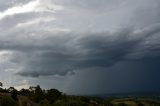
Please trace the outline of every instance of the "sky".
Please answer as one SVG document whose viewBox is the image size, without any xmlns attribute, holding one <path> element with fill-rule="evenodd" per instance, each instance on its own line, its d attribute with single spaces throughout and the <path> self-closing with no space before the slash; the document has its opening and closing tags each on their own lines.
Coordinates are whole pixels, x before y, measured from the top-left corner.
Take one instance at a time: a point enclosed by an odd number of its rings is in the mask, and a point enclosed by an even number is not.
<svg viewBox="0 0 160 106">
<path fill-rule="evenodd" d="M 30 86 L 40 85 L 44 89 L 56 88 L 65 93 L 70 94 L 102 94 L 109 93 L 132 92 L 160 92 L 160 11 L 160 0 L 0 0 L 0 80 L 6 88 L 14 85 L 15 89 L 27 88 Z"/>
</svg>

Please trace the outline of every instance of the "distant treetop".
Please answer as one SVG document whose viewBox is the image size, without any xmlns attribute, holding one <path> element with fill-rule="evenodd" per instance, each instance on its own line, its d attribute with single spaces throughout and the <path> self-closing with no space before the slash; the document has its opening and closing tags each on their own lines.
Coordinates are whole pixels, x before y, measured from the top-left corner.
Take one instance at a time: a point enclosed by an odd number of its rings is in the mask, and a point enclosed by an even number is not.
<svg viewBox="0 0 160 106">
<path fill-rule="evenodd" d="M 3 85 L 2 81 L 1 83 L 0 81 L 0 87 L 4 86 Z"/>
</svg>

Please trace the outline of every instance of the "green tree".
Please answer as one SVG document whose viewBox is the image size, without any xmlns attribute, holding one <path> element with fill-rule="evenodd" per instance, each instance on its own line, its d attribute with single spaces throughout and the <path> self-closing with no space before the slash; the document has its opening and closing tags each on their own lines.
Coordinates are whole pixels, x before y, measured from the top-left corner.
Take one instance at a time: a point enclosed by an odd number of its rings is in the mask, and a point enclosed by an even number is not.
<svg viewBox="0 0 160 106">
<path fill-rule="evenodd" d="M 51 89 L 47 91 L 46 96 L 47 100 L 51 102 L 49 103 L 53 103 L 54 102 L 62 96 L 62 93 L 56 89 Z"/>
<path fill-rule="evenodd" d="M 3 83 L 1 81 L 0 83 L 0 87 L 3 87 Z"/>
<path fill-rule="evenodd" d="M 11 93 L 12 100 L 13 98 L 16 102 L 18 100 L 18 96 L 17 98 L 18 93 L 17 90 L 13 90 Z"/>
<path fill-rule="evenodd" d="M 0 97 L 0 106 L 18 106 L 15 100 L 14 101 L 11 97 L 7 96 L 2 96 L 4 97 Z"/>
<path fill-rule="evenodd" d="M 11 91 L 17 90 L 13 87 L 9 87 L 11 88 L 8 88 L 8 92 L 13 92 Z"/>
<path fill-rule="evenodd" d="M 39 102 L 43 100 L 44 98 L 45 100 L 45 95 L 39 85 L 38 84 L 35 88 L 34 99 L 35 102 Z"/>
<path fill-rule="evenodd" d="M 29 96 L 32 92 L 29 91 L 29 89 L 21 89 L 19 92 L 19 94 L 25 96 Z"/>
</svg>

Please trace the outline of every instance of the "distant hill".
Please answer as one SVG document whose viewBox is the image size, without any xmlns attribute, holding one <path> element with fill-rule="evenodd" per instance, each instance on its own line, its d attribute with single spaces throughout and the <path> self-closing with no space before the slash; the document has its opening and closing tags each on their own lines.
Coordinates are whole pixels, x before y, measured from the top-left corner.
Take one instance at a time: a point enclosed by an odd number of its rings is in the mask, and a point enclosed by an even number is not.
<svg viewBox="0 0 160 106">
<path fill-rule="evenodd" d="M 129 92 L 127 93 L 112 93 L 100 94 L 88 95 L 86 96 L 91 96 L 104 98 L 109 97 L 147 97 L 160 96 L 160 92 Z"/>
</svg>

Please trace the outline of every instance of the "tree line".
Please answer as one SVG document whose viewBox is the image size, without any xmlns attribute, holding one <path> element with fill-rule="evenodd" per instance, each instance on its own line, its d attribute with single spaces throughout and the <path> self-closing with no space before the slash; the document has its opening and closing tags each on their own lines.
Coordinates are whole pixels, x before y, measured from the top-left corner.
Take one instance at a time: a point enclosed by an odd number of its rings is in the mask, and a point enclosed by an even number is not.
<svg viewBox="0 0 160 106">
<path fill-rule="evenodd" d="M 10 87 L 7 89 L 0 88 L 0 92 L 3 93 L 10 93 L 12 98 L 15 100 L 18 100 L 18 96 L 17 98 L 18 95 L 26 96 L 31 100 L 37 103 L 38 103 L 43 100 L 45 99 L 49 101 L 51 103 L 55 102 L 55 101 L 60 99 L 66 95 L 64 94 L 58 90 L 56 89 L 52 89 L 46 90 L 42 89 L 39 85 L 35 86 L 28 87 L 30 88 L 28 89 L 24 89 L 24 88 L 20 90 L 19 91 L 14 88 L 15 87 Z M 0 85 L 2 88 L 1 84 Z"/>
<path fill-rule="evenodd" d="M 154 101 L 152 96 L 149 101 L 147 97 L 146 101 L 145 98 L 142 100 L 138 98 L 129 98 L 131 99 L 125 98 L 127 99 L 123 98 L 113 97 L 103 98 L 87 96 L 80 96 L 66 95 L 58 90 L 56 89 L 50 89 L 46 90 L 42 89 L 39 85 L 35 86 L 31 86 L 27 89 L 16 90 L 14 87 L 10 87 L 7 89 L 2 89 L 3 85 L 4 84 L 0 83 L 0 106 L 130 106 L 127 104 L 134 103 L 135 106 L 156 106 L 160 106 L 160 101 L 159 103 L 160 98 L 159 97 L 155 97 L 158 99 L 154 99 Z"/>
</svg>

